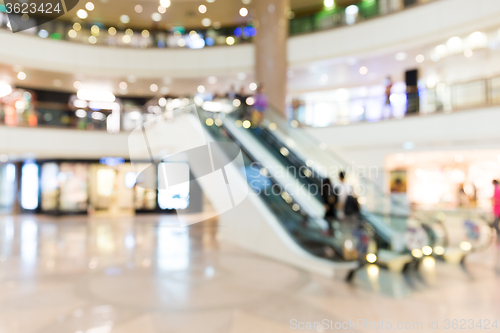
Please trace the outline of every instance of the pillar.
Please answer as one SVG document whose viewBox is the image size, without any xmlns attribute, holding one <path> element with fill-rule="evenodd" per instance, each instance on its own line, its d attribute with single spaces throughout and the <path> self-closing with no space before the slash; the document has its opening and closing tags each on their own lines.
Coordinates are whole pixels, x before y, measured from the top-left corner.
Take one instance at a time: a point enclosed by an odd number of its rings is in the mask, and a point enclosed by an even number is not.
<svg viewBox="0 0 500 333">
<path fill-rule="evenodd" d="M 256 83 L 264 86 L 265 95 L 267 96 L 269 105 L 285 117 L 285 103 L 287 91 L 287 41 L 289 25 L 287 16 L 290 9 L 289 0 L 254 0 L 256 12 L 256 24 L 257 34 L 254 41 L 255 49 L 255 71 Z"/>
</svg>

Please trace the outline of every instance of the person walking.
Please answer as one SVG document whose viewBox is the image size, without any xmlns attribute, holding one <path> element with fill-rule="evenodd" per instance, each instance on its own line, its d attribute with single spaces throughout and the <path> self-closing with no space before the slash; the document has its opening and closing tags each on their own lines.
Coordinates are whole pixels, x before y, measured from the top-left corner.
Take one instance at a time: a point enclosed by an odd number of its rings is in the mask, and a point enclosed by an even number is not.
<svg viewBox="0 0 500 333">
<path fill-rule="evenodd" d="M 498 181 L 497 180 L 493 180 L 494 189 L 494 193 L 492 199 L 492 205 L 494 217 L 494 227 L 497 233 L 497 241 L 500 245 L 500 186 Z"/>
<path fill-rule="evenodd" d="M 254 103 L 253 107 L 254 111 L 252 113 L 252 126 L 255 128 L 259 128 L 262 121 L 263 121 L 264 115 L 265 112 L 268 106 L 267 98 L 264 93 L 264 88 L 261 84 L 257 90 L 257 92 L 254 97 Z"/>
<path fill-rule="evenodd" d="M 493 180 L 494 191 L 492 199 L 492 204 L 494 219 L 494 228 L 496 231 L 496 249 L 497 255 L 495 269 L 496 273 L 500 275 L 500 186 L 498 180 Z"/>
<path fill-rule="evenodd" d="M 324 218 L 328 224 L 328 233 L 330 236 L 333 235 L 333 228 L 332 224 L 336 217 L 336 205 L 338 201 L 338 198 L 335 192 L 330 179 L 326 177 L 322 182 L 321 194 L 324 202 L 325 214 Z"/>
<path fill-rule="evenodd" d="M 339 219 L 344 219 L 347 215 L 351 215 L 345 213 L 350 213 L 350 209 L 347 209 L 350 202 L 350 198 L 353 194 L 353 190 L 352 186 L 348 184 L 345 180 L 345 174 L 342 170 L 339 174 L 339 179 L 340 183 L 336 189 L 336 193 L 338 196 L 338 201 L 337 206 Z"/>
</svg>

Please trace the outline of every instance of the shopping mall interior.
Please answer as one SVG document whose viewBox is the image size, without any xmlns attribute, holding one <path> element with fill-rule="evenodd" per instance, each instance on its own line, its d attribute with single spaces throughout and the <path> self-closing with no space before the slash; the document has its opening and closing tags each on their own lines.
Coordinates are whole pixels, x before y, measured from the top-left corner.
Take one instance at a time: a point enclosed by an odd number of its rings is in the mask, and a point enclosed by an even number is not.
<svg viewBox="0 0 500 333">
<path fill-rule="evenodd" d="M 356 332 L 438 332 L 499 330 L 500 303 L 500 152 L 500 0 L 0 0 L 0 333 L 258 333 L 351 331 Z"/>
</svg>

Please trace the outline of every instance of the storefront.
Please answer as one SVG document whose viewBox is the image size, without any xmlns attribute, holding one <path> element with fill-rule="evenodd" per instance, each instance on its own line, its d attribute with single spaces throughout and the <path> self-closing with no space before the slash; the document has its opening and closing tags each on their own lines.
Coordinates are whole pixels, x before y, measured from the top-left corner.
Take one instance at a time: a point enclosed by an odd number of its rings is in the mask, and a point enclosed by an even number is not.
<svg viewBox="0 0 500 333">
<path fill-rule="evenodd" d="M 22 167 L 21 182 L 21 207 L 26 211 L 33 211 L 49 214 L 90 214 L 112 216 L 131 215 L 137 212 L 156 212 L 169 211 L 159 207 L 157 189 L 145 189 L 136 185 L 137 176 L 132 170 L 132 165 L 122 158 L 109 157 L 94 161 L 83 160 L 63 161 L 25 161 Z M 156 173 L 152 177 L 156 178 Z"/>
<path fill-rule="evenodd" d="M 3 164 L 0 164 L 0 213 L 8 213 L 12 212 L 14 206 L 17 189 L 16 176 L 16 166 L 12 163 L 7 163 Z"/>
<path fill-rule="evenodd" d="M 386 158 L 386 169 L 389 174 L 387 178 L 387 187 L 394 196 L 406 195 L 407 199 L 416 209 L 454 209 L 459 208 L 489 210 L 491 206 L 491 198 L 493 194 L 492 180 L 500 178 L 500 150 L 477 150 L 475 151 L 423 152 L 391 155 Z"/>
</svg>

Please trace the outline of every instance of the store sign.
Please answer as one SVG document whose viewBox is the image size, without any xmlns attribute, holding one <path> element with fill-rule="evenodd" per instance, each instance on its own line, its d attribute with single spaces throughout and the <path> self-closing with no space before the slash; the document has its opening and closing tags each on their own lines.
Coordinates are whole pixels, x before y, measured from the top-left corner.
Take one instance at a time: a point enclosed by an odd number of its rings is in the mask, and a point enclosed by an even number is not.
<svg viewBox="0 0 500 333">
<path fill-rule="evenodd" d="M 79 0 L 4 0 L 4 10 L 7 14 L 12 32 L 20 32 L 46 23 L 58 18 L 72 10 L 78 4 Z"/>
</svg>

